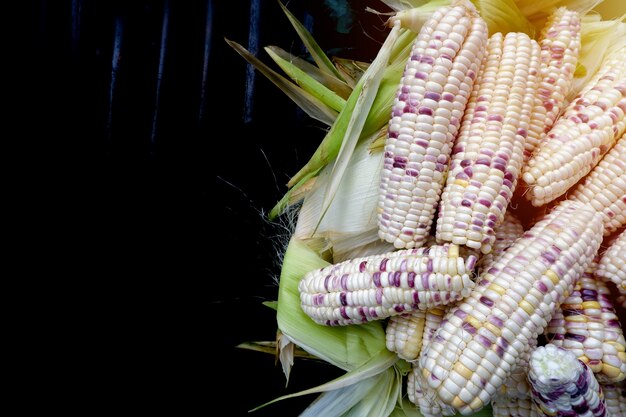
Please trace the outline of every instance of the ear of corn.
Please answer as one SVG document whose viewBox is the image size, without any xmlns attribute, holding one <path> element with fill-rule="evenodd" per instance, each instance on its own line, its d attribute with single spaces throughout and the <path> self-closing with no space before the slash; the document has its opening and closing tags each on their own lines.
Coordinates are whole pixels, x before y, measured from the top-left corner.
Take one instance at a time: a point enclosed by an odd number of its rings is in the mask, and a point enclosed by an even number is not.
<svg viewBox="0 0 626 417">
<path fill-rule="evenodd" d="M 530 386 L 527 379 L 529 359 L 532 352 L 537 346 L 537 338 L 532 338 L 521 353 L 515 367 L 506 381 L 505 381 L 496 397 L 501 403 L 508 399 L 513 400 L 530 398 Z"/>
<path fill-rule="evenodd" d="M 488 271 L 482 273 L 470 295 L 451 308 L 433 339 L 423 350 L 419 363 L 426 380 L 443 402 L 466 414 L 480 409 L 489 403 L 515 368 L 526 346 L 544 330 L 556 307 L 571 291 L 574 285 L 599 248 L 603 230 L 601 215 L 590 207 L 574 202 L 564 201 L 514 243 Z"/>
<path fill-rule="evenodd" d="M 541 33 L 539 40 L 539 44 L 541 48 L 541 74 L 536 105 L 533 112 L 525 144 L 524 156 L 527 161 L 545 133 L 551 128 L 560 112 L 566 103 L 566 97 L 571 87 L 581 45 L 580 32 L 580 17 L 578 13 L 563 7 L 558 9 L 551 15 Z"/>
<path fill-rule="evenodd" d="M 496 397 L 492 402 L 493 417 L 539 417 L 539 413 L 537 407 L 529 397 L 525 398 Z"/>
<path fill-rule="evenodd" d="M 420 369 L 415 363 L 407 378 L 407 393 L 409 400 L 419 408 L 421 414 L 425 417 L 431 417 L 452 416 L 456 414 L 456 410 L 452 407 L 442 402 L 438 397 L 435 392 L 424 379 Z"/>
<path fill-rule="evenodd" d="M 626 344 L 619 320 L 614 310 L 610 292 L 606 285 L 595 277 L 594 271 L 597 265 L 594 261 L 585 271 L 576 284 L 573 290 L 556 311 L 546 330 L 547 340 L 554 345 L 573 352 L 577 358 L 586 363 L 595 374 L 598 381 L 607 383 L 620 381 L 626 378 Z"/>
<path fill-rule="evenodd" d="M 445 180 L 451 148 L 483 56 L 487 35 L 487 27 L 470 3 L 464 2 L 458 6 L 438 8 L 423 26 L 414 44 L 401 81 L 392 110 L 384 153 L 384 162 L 381 178 L 378 211 L 379 237 L 399 248 L 410 248 L 422 246 L 430 228 Z"/>
<path fill-rule="evenodd" d="M 607 416 L 609 417 L 626 416 L 626 383 L 622 382 L 614 384 L 601 384 L 601 388 L 604 395 L 607 411 Z"/>
<path fill-rule="evenodd" d="M 417 359 L 422 346 L 426 311 L 420 310 L 416 310 L 408 313 L 390 317 L 386 327 L 386 343 L 387 349 L 398 354 L 399 358 L 409 361 Z"/>
<path fill-rule="evenodd" d="M 622 49 L 612 55 L 594 78 L 568 106 L 556 122 L 543 141 L 539 144 L 524 170 L 523 179 L 529 188 L 525 194 L 534 206 L 540 206 L 552 201 L 563 194 L 594 167 L 622 134 L 626 128 L 626 121 L 624 117 L 626 110 L 626 66 L 623 59 L 626 49 Z"/>
<path fill-rule="evenodd" d="M 317 323 L 328 325 L 345 325 L 377 320 L 415 310 L 422 310 L 456 301 L 468 295 L 474 285 L 473 274 L 476 259 L 475 255 L 462 255 L 457 245 L 441 245 L 424 248 L 403 250 L 364 258 L 357 258 L 309 272 L 300 282 L 299 287 L 302 309 Z"/>
<path fill-rule="evenodd" d="M 498 257 L 515 242 L 518 238 L 522 236 L 524 232 L 523 226 L 518 218 L 509 211 L 507 211 L 504 216 L 502 223 L 495 228 L 495 239 L 492 252 L 482 256 L 478 262 L 479 273 L 488 270 Z"/>
<path fill-rule="evenodd" d="M 616 239 L 612 241 L 611 246 L 605 251 L 600 260 L 596 272 L 597 276 L 607 281 L 611 281 L 619 287 L 622 291 L 626 291 L 626 229 L 620 233 Z"/>
<path fill-rule="evenodd" d="M 549 344 L 534 350 L 530 359 L 528 379 L 532 387 L 532 399 L 545 416 L 565 416 L 602 417 L 606 416 L 606 405 L 602 391 L 591 369 L 576 357 L 573 353 L 553 345 Z"/>
<path fill-rule="evenodd" d="M 487 44 L 487 52 L 480 71 L 480 75 L 474 87 L 453 151 L 450 170 L 442 197 L 436 230 L 436 237 L 439 242 L 450 242 L 481 250 L 484 254 L 492 251 L 495 239 L 495 230 L 502 221 L 522 168 L 524 144 L 528 131 L 531 113 L 535 103 L 539 77 L 540 49 L 537 43 L 524 34 L 511 32 L 504 36 L 499 33 L 492 35 Z"/>
<path fill-rule="evenodd" d="M 613 233 L 619 228 L 626 225 L 626 135 L 622 136 L 613 147 L 575 190 L 569 199 L 579 201 L 590 204 L 604 216 L 605 236 Z"/>
</svg>

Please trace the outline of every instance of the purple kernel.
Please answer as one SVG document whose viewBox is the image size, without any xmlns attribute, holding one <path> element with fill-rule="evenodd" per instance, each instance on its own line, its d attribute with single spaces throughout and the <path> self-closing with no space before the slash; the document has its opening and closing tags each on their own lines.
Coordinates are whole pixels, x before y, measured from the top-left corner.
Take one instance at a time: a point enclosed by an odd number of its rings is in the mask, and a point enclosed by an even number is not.
<svg viewBox="0 0 626 417">
<path fill-rule="evenodd" d="M 341 292 L 340 295 L 340 302 L 342 306 L 346 306 L 348 304 L 347 301 L 347 297 L 345 292 Z"/>
<path fill-rule="evenodd" d="M 485 296 L 481 296 L 479 300 L 480 302 L 488 307 L 493 307 L 494 303 L 491 299 Z"/>
</svg>

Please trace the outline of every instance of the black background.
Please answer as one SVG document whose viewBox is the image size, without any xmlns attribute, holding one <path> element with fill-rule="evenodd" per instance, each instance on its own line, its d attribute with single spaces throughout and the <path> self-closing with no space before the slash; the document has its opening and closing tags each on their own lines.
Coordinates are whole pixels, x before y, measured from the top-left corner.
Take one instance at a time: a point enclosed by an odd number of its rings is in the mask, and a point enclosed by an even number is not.
<svg viewBox="0 0 626 417">
<path fill-rule="evenodd" d="M 60 345 L 70 363 L 80 363 L 74 394 L 55 398 L 62 405 L 85 403 L 88 410 L 120 410 L 120 404 L 129 401 L 123 410 L 182 410 L 200 406 L 202 415 L 224 405 L 228 415 L 247 415 L 248 410 L 278 396 L 314 386 L 342 374 L 338 369 L 324 363 L 296 360 L 288 387 L 274 356 L 235 348 L 244 341 L 274 339 L 276 330 L 275 313 L 260 302 L 276 299 L 284 227 L 263 217 L 286 190 L 286 182 L 306 161 L 324 135 L 325 126 L 309 117 L 257 72 L 250 121 L 243 120 L 246 62 L 224 42 L 225 37 L 246 46 L 250 27 L 249 0 L 169 2 L 169 24 L 154 143 L 151 139 L 165 1 L 36 1 L 29 2 L 28 22 L 23 28 L 28 45 L 18 70 L 24 78 L 15 108 L 22 110 L 16 142 L 35 145 L 23 170 L 36 166 L 37 174 L 23 193 L 29 197 L 24 204 L 33 233 L 27 244 L 41 249 L 36 262 L 47 271 L 78 279 L 78 295 L 67 302 Z M 301 20 L 312 19 L 312 33 L 327 54 L 371 62 L 385 35 L 384 18 L 365 12 L 365 7 L 389 11 L 380 1 L 325 2 L 309 0 L 291 0 L 286 6 Z M 276 69 L 262 46 L 275 45 L 305 58 L 303 46 L 276 1 L 260 0 L 259 58 Z M 316 397 L 310 395 L 269 406 L 250 415 L 296 415 Z M 206 113 L 199 115 L 202 86 L 203 56 L 209 4 L 212 10 Z M 111 106 L 109 101 L 115 21 L 122 24 L 121 52 Z M 348 4 L 352 21 L 346 34 L 337 30 L 347 17 L 334 16 L 330 3 Z M 77 337 L 82 343 L 69 346 Z"/>
</svg>

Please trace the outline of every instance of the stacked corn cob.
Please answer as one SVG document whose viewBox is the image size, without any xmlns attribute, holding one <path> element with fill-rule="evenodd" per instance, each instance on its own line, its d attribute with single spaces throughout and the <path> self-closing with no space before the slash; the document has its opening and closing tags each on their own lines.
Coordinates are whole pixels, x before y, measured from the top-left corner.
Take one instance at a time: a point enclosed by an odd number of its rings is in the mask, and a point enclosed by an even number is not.
<svg viewBox="0 0 626 417">
<path fill-rule="evenodd" d="M 599 262 L 596 274 L 603 279 L 612 281 L 614 283 L 622 290 L 626 291 L 626 229 L 620 233 L 620 234 L 611 244 L 611 245 L 603 255 Z"/>
</svg>

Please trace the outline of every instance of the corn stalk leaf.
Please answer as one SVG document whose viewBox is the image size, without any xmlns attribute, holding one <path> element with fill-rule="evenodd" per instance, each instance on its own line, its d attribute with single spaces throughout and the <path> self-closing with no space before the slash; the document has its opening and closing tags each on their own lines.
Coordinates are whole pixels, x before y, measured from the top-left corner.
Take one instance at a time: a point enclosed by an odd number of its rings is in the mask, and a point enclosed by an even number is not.
<svg viewBox="0 0 626 417">
<path fill-rule="evenodd" d="M 265 50 L 272 58 L 291 79 L 299 85 L 302 89 L 318 99 L 329 107 L 339 112 L 342 110 L 345 105 L 346 101 L 324 85 L 290 62 L 282 58 L 271 49 L 266 47 Z"/>
<path fill-rule="evenodd" d="M 389 370 L 393 372 L 393 365 L 398 359 L 397 355 L 384 348 L 366 362 L 357 368 L 333 380 L 318 386 L 295 393 L 286 395 L 279 397 L 256 408 L 250 411 L 259 409 L 273 403 L 283 400 L 310 394 L 325 392 L 344 388 L 358 383 L 371 377 L 374 377 Z"/>
<path fill-rule="evenodd" d="M 309 186 L 313 187 L 316 176 L 323 167 L 319 167 L 316 171 L 310 172 L 304 176 L 301 180 L 286 192 L 285 194 L 276 204 L 271 210 L 268 217 L 271 221 L 280 215 L 289 207 L 296 204 L 306 197 L 307 192 L 302 192 L 303 188 L 306 191 Z"/>
<path fill-rule="evenodd" d="M 338 79 L 343 81 L 343 79 L 330 60 L 319 46 L 312 36 L 308 31 L 290 11 L 279 1 L 281 7 L 312 57 L 320 69 L 325 72 L 332 75 Z"/>
<path fill-rule="evenodd" d="M 331 173 L 331 179 L 327 187 L 318 224 L 319 225 L 335 196 L 361 133 L 368 114 L 377 92 L 391 53 L 392 47 L 398 36 L 400 29 L 399 25 L 395 25 L 388 35 L 385 41 L 374 60 L 362 77 L 354 92 L 359 91 L 353 107 L 350 112 L 350 117 L 347 124 L 339 152 Z"/>
<path fill-rule="evenodd" d="M 370 64 L 365 62 L 358 61 L 350 59 L 346 59 L 337 57 L 333 57 L 333 61 L 335 66 L 345 79 L 347 84 L 352 88 L 354 88 L 365 71 L 366 71 Z"/>
<path fill-rule="evenodd" d="M 238 53 L 285 93 L 291 99 L 306 113 L 311 117 L 327 125 L 332 125 L 337 117 L 337 112 L 325 104 L 317 98 L 308 93 L 284 77 L 272 70 L 261 61 L 239 44 L 231 40 L 225 39 L 228 44 Z"/>
<path fill-rule="evenodd" d="M 317 324 L 304 313 L 301 307 L 298 286 L 299 282 L 307 272 L 330 265 L 320 255 L 301 241 L 292 237 L 290 241 L 284 256 L 279 285 L 277 318 L 278 328 L 298 345 L 313 355 L 322 359 L 342 369 L 349 370 L 355 369 L 375 356 L 386 350 L 384 330 L 380 321 L 375 321 L 357 326 L 341 326 L 331 327 Z"/>
<path fill-rule="evenodd" d="M 266 47 L 283 59 L 289 62 L 306 73 L 313 78 L 324 85 L 342 98 L 347 99 L 352 91 L 353 86 L 348 85 L 347 83 L 325 72 L 321 71 L 318 67 L 299 57 L 291 54 L 288 52 L 277 46 L 270 45 Z M 336 57 L 332 59 L 335 61 Z"/>
<path fill-rule="evenodd" d="M 535 28 L 530 22 L 522 13 L 514 0 L 472 0 L 472 1 L 487 24 L 490 35 L 499 32 L 505 34 L 509 32 L 523 32 L 533 38 L 535 34 Z"/>
<path fill-rule="evenodd" d="M 382 381 L 372 390 L 373 392 L 349 410 L 343 417 L 386 417 L 391 413 L 399 399 L 402 387 L 402 383 L 401 379 L 394 368 L 389 368 L 383 375 Z"/>
</svg>

